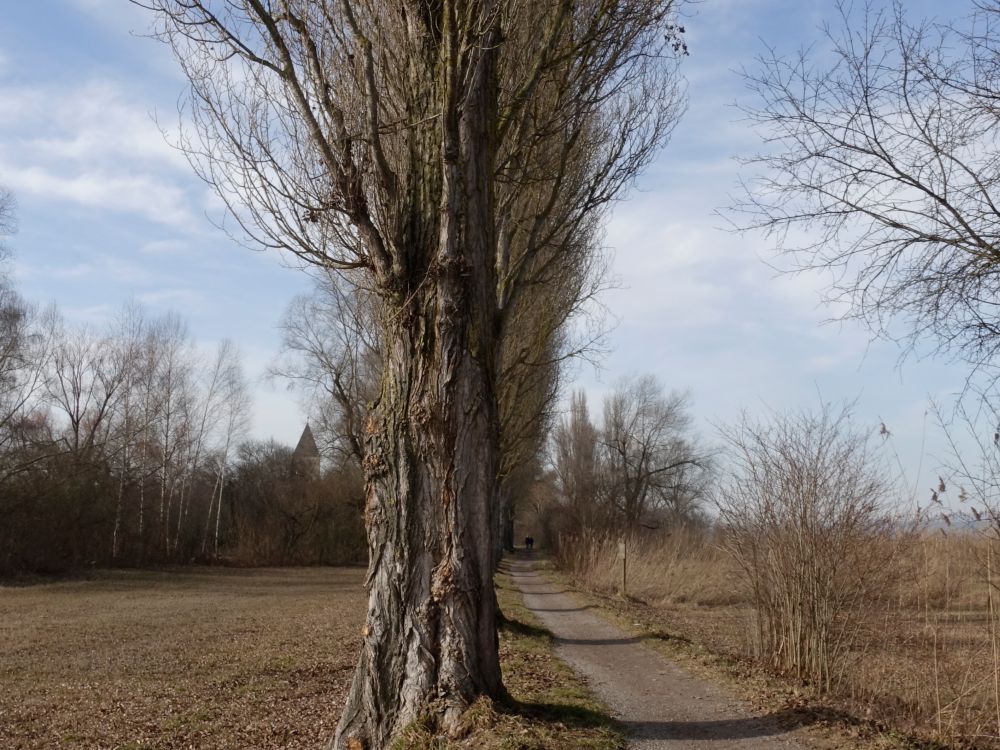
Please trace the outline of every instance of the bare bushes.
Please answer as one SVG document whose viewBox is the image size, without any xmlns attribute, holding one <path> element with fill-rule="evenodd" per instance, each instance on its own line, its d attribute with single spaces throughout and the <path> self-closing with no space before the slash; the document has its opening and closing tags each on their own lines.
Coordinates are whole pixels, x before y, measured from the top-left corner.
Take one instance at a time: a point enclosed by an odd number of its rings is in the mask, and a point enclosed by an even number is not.
<svg viewBox="0 0 1000 750">
<path fill-rule="evenodd" d="M 762 421 L 744 420 L 721 432 L 730 454 L 731 470 L 714 490 L 724 545 L 737 564 L 751 592 L 756 613 L 755 647 L 758 657 L 827 691 L 840 680 L 852 649 L 866 625 L 866 614 L 881 602 L 891 588 L 898 528 L 890 511 L 891 484 L 867 437 L 850 424 L 849 410 L 824 408 L 819 414 L 775 415 Z"/>
</svg>

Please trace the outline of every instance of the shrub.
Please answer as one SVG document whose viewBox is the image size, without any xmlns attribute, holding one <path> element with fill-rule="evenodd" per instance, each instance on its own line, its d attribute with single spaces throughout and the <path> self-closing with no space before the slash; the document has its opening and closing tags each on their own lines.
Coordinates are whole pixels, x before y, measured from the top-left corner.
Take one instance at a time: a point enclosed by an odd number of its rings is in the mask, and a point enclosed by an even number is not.
<svg viewBox="0 0 1000 750">
<path fill-rule="evenodd" d="M 866 623 L 866 614 L 876 608 L 890 590 L 900 529 L 889 508 L 893 490 L 883 466 L 873 450 L 869 438 L 851 426 L 849 408 L 836 411 L 826 406 L 819 414 L 774 415 L 758 423 L 747 418 L 721 432 L 730 456 L 730 473 L 713 489 L 725 549 L 733 556 L 751 592 L 756 612 L 755 647 L 760 658 L 827 691 L 838 681 L 852 647 Z"/>
</svg>

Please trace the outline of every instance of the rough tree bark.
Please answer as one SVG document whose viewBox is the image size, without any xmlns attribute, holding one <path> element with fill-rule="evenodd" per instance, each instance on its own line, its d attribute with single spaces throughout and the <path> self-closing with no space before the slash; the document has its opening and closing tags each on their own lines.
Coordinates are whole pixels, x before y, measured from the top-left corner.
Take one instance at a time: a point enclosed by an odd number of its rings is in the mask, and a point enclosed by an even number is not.
<svg viewBox="0 0 1000 750">
<path fill-rule="evenodd" d="M 388 316 L 407 315 L 407 326 L 387 321 L 383 333 L 386 344 L 382 392 L 369 426 L 364 465 L 368 482 L 366 514 L 371 545 L 370 598 L 361 659 L 332 748 L 382 748 L 401 729 L 428 711 L 429 697 L 446 730 L 456 726 L 462 713 L 479 695 L 496 696 L 501 688 L 493 581 L 499 449 L 499 423 L 492 381 L 496 352 L 493 190 L 493 104 L 496 100 L 493 45 L 485 43 L 471 53 L 477 58 L 459 66 L 448 63 L 464 53 L 446 36 L 441 94 L 445 101 L 463 99 L 462 107 L 447 107 L 438 159 L 428 161 L 428 169 L 441 172 L 440 224 L 431 261 L 435 271 L 398 305 L 386 305 Z M 466 87 L 454 78 L 464 69 L 475 71 Z M 411 236 L 419 244 L 427 234 L 424 227 Z"/>
</svg>

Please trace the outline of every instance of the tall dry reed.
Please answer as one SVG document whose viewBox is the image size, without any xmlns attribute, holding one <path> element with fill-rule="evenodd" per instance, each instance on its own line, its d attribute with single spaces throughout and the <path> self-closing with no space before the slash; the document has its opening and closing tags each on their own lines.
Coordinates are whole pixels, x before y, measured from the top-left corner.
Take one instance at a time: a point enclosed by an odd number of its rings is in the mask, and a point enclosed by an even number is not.
<svg viewBox="0 0 1000 750">
<path fill-rule="evenodd" d="M 733 581 L 738 573 L 731 561 L 714 541 L 712 531 L 697 527 L 681 526 L 674 529 L 632 535 L 627 542 L 627 591 L 630 596 L 653 605 L 691 603 L 704 606 L 733 604 L 748 601 Z M 608 594 L 621 593 L 623 563 L 621 546 L 623 541 L 619 535 L 607 532 L 585 532 L 563 535 L 556 546 L 555 553 L 557 565 L 590 590 Z"/>
</svg>

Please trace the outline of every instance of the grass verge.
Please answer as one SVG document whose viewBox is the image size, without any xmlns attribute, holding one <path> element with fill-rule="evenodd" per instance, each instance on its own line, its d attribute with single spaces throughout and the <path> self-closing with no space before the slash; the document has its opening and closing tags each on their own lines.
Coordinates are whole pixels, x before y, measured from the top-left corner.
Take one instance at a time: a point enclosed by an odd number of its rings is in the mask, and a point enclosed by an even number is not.
<svg viewBox="0 0 1000 750">
<path fill-rule="evenodd" d="M 724 685 L 759 711 L 782 716 L 789 729 L 801 729 L 797 736 L 810 747 L 820 749 L 832 748 L 856 750 L 948 750 L 949 746 L 914 738 L 866 717 L 854 715 L 846 707 L 792 682 L 731 651 L 723 651 L 698 639 L 698 635 L 673 628 L 666 618 L 664 610 L 631 597 L 626 599 L 588 590 L 547 560 L 536 562 L 536 570 L 569 591 L 620 627 L 693 673 Z"/>
</svg>

